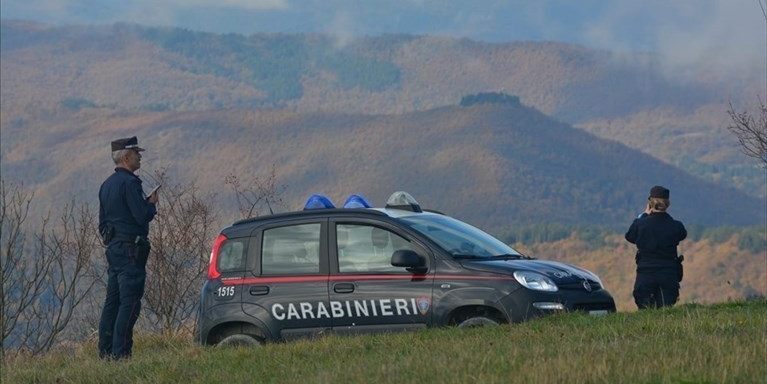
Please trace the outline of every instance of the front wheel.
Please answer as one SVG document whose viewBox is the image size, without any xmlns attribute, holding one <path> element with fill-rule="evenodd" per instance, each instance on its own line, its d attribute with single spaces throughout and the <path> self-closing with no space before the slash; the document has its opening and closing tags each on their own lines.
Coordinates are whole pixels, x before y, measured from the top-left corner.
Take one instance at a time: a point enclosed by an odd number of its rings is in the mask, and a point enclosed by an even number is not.
<svg viewBox="0 0 767 384">
<path fill-rule="evenodd" d="M 263 343 L 261 341 L 252 336 L 244 334 L 234 334 L 226 337 L 220 341 L 216 346 L 224 348 L 231 347 L 250 347 L 259 346 Z"/>
<path fill-rule="evenodd" d="M 468 328 L 485 326 L 494 325 L 500 324 L 495 320 L 487 317 L 481 316 L 476 317 L 471 317 L 460 322 L 457 326 L 459 328 Z"/>
</svg>

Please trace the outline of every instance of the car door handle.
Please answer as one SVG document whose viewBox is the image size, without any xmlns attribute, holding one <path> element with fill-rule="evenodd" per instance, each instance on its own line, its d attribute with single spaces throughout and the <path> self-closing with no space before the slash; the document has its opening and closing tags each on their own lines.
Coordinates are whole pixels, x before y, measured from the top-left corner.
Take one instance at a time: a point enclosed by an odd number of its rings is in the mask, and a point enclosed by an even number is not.
<svg viewBox="0 0 767 384">
<path fill-rule="evenodd" d="M 335 293 L 350 293 L 354 291 L 354 284 L 350 283 L 337 283 L 339 284 L 335 284 L 333 288 Z"/>
<path fill-rule="evenodd" d="M 267 286 L 251 286 L 249 289 L 249 293 L 254 296 L 259 295 L 265 295 L 269 293 L 269 287 Z"/>
</svg>

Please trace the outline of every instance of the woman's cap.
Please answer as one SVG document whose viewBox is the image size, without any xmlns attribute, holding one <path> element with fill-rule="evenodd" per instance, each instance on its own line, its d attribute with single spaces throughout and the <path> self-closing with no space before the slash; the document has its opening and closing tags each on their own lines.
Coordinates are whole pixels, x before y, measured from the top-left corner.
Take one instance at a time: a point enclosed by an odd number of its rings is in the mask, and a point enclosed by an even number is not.
<svg viewBox="0 0 767 384">
<path fill-rule="evenodd" d="M 670 195 L 670 191 L 666 188 L 661 186 L 653 186 L 650 191 L 650 195 L 649 198 L 654 198 L 669 199 Z"/>
</svg>

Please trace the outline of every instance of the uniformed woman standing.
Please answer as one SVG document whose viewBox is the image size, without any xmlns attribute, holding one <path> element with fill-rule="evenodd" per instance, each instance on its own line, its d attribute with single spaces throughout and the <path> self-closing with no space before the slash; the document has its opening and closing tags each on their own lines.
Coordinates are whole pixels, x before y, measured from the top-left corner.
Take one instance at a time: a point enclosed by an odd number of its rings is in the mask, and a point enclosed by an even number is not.
<svg viewBox="0 0 767 384">
<path fill-rule="evenodd" d="M 677 247 L 680 242 L 686 238 L 687 232 L 682 222 L 674 219 L 666 212 L 670 204 L 670 192 L 667 188 L 660 186 L 655 186 L 651 188 L 647 206 L 642 214 L 632 222 L 625 236 L 626 240 L 637 246 L 636 262 L 637 266 L 637 273 L 633 293 L 636 305 L 640 310 L 674 305 L 678 300 L 681 275 L 681 263 L 678 259 Z"/>
</svg>

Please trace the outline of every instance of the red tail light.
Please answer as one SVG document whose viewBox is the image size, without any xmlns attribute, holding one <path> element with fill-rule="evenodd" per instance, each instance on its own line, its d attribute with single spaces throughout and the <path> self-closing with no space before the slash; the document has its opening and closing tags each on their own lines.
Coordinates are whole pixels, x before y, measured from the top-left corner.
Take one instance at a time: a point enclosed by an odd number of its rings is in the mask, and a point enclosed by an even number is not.
<svg viewBox="0 0 767 384">
<path fill-rule="evenodd" d="M 208 274 L 208 279 L 211 280 L 219 278 L 221 274 L 217 268 L 217 264 L 219 253 L 221 246 L 227 239 L 226 235 L 220 234 L 216 239 L 213 246 L 211 254 L 210 259 Z"/>
</svg>

